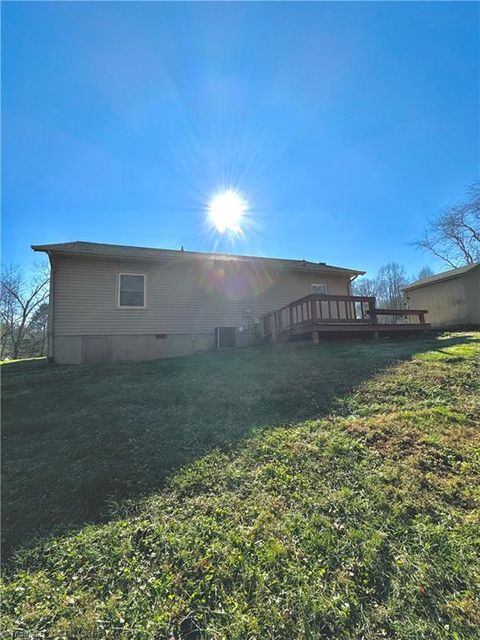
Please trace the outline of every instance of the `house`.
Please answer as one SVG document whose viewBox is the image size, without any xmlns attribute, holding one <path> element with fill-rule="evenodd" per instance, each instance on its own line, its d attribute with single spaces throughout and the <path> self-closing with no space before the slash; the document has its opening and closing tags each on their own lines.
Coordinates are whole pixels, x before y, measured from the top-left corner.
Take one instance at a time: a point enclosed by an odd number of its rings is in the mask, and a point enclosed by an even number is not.
<svg viewBox="0 0 480 640">
<path fill-rule="evenodd" d="M 480 262 L 450 270 L 436 275 L 418 280 L 404 289 L 407 306 L 422 307 L 428 310 L 427 318 L 432 326 L 438 327 L 480 324 Z"/>
<path fill-rule="evenodd" d="M 59 363 L 76 363 L 115 360 L 150 359 L 187 354 L 223 346 L 241 346 L 256 343 L 262 336 L 261 316 L 310 294 L 349 296 L 351 280 L 365 272 L 301 260 L 281 259 L 124 246 L 83 242 L 34 245 L 33 250 L 48 253 L 51 266 L 49 329 L 49 357 Z"/>
</svg>

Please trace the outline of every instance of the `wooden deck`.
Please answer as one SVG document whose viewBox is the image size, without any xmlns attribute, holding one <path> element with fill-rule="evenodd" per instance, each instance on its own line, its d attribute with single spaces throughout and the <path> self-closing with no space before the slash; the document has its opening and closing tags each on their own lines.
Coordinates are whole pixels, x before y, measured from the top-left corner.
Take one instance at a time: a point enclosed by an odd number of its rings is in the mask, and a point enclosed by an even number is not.
<svg viewBox="0 0 480 640">
<path fill-rule="evenodd" d="M 318 295 L 312 294 L 295 301 L 277 310 L 264 315 L 262 319 L 262 327 L 264 339 L 274 342 L 287 341 L 298 335 L 311 334 L 314 342 L 318 342 L 321 333 L 335 333 L 370 334 L 376 339 L 381 334 L 416 332 L 428 330 L 431 326 L 424 321 L 427 310 L 417 310 L 405 309 L 397 310 L 377 308 L 375 297 L 335 295 Z"/>
</svg>

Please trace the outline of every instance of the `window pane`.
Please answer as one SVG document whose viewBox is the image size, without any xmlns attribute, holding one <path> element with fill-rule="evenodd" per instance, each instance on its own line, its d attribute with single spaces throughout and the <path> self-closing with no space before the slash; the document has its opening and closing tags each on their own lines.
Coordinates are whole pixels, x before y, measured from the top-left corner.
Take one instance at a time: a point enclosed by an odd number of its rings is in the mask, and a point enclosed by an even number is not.
<svg viewBox="0 0 480 640">
<path fill-rule="evenodd" d="M 327 292 L 327 288 L 325 284 L 312 284 L 312 293 L 317 294 L 326 294 Z"/>
<path fill-rule="evenodd" d="M 121 275 L 120 287 L 122 291 L 139 291 L 143 292 L 144 288 L 144 277 L 141 275 Z"/>
<path fill-rule="evenodd" d="M 120 291 L 120 306 L 144 306 L 144 295 L 143 291 Z"/>
<path fill-rule="evenodd" d="M 145 279 L 143 275 L 120 274 L 120 293 L 119 306 L 138 307 L 143 307 L 145 302 L 144 288 L 145 286 Z"/>
</svg>

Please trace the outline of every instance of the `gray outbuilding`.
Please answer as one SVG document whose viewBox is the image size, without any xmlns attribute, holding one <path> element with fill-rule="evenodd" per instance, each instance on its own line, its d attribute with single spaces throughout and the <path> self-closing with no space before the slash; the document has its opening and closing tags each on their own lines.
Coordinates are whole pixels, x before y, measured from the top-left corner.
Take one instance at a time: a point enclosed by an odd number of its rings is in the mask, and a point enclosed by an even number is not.
<svg viewBox="0 0 480 640">
<path fill-rule="evenodd" d="M 421 308 L 428 309 L 427 320 L 433 327 L 480 325 L 480 262 L 472 264 L 451 270 L 418 280 L 404 289 L 404 294 L 408 308 Z"/>
</svg>

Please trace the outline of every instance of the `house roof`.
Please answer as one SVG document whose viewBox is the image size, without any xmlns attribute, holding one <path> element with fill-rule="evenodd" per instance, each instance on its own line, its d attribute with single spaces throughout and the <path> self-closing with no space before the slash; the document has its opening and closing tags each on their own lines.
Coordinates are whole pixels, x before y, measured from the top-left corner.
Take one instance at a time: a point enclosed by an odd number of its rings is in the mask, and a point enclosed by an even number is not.
<svg viewBox="0 0 480 640">
<path fill-rule="evenodd" d="M 323 272 L 335 272 L 353 275 L 363 275 L 365 271 L 332 266 L 322 262 L 317 263 L 304 260 L 298 260 L 216 253 L 211 253 L 129 246 L 75 241 L 75 242 L 41 245 L 32 245 L 32 250 L 50 253 L 72 254 L 84 256 L 93 256 L 105 258 L 120 258 L 137 260 L 160 261 L 167 259 L 209 259 L 230 261 L 235 262 L 266 263 L 296 270 Z"/>
<path fill-rule="evenodd" d="M 480 262 L 476 262 L 476 263 L 453 269 L 431 276 L 417 280 L 403 289 L 406 291 L 414 289 L 454 278 L 459 277 L 480 266 Z"/>
</svg>

